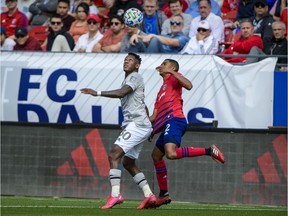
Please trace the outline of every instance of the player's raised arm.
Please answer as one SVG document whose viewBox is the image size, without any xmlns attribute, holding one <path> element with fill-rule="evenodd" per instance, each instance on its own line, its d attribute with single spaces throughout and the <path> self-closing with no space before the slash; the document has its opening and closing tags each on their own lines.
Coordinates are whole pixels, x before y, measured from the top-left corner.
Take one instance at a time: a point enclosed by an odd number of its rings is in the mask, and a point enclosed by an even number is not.
<svg viewBox="0 0 288 216">
<path fill-rule="evenodd" d="M 188 90 L 190 90 L 194 87 L 193 86 L 190 80 L 189 80 L 185 77 L 182 75 L 180 75 L 180 74 L 173 71 L 173 72 L 170 73 L 179 81 L 179 82 L 181 86 Z"/>
<path fill-rule="evenodd" d="M 129 85 L 125 85 L 120 89 L 113 90 L 107 91 L 96 91 L 92 89 L 88 88 L 86 88 L 80 89 L 81 93 L 85 94 L 89 94 L 93 96 L 100 96 L 112 98 L 122 98 L 126 96 L 126 95 L 131 93 L 133 90 Z"/>
</svg>

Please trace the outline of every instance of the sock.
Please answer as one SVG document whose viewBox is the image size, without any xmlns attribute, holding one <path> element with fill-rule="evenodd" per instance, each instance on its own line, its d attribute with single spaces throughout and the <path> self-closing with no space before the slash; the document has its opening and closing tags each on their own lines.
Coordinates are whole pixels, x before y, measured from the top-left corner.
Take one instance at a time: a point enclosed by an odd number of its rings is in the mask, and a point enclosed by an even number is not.
<svg viewBox="0 0 288 216">
<path fill-rule="evenodd" d="M 143 192 L 145 197 L 150 197 L 152 193 L 152 192 L 144 175 L 141 171 L 140 173 L 137 173 L 133 178 L 134 182 L 138 185 Z"/>
<path fill-rule="evenodd" d="M 168 195 L 168 186 L 167 175 L 167 171 L 166 167 L 165 162 L 166 161 L 162 160 L 158 162 L 156 162 L 154 163 L 156 174 L 156 176 L 159 188 L 161 193 L 165 194 L 166 192 Z"/>
<path fill-rule="evenodd" d="M 177 158 L 180 159 L 184 157 L 194 157 L 206 155 L 206 149 L 204 148 L 185 147 L 181 147 L 176 149 Z"/>
<path fill-rule="evenodd" d="M 112 197 L 116 197 L 119 196 L 120 192 L 120 184 L 121 174 L 121 170 L 115 169 L 110 169 L 109 173 L 111 186 L 112 186 L 111 195 Z"/>
</svg>

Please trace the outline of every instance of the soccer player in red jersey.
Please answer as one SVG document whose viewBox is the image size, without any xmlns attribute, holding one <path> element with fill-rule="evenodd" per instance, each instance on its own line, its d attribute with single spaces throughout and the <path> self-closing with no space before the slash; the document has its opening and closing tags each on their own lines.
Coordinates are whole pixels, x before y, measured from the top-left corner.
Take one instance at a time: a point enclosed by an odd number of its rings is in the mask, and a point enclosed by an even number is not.
<svg viewBox="0 0 288 216">
<path fill-rule="evenodd" d="M 6 30 L 6 32 L 9 37 L 14 35 L 17 27 L 22 27 L 27 28 L 28 26 L 28 20 L 25 14 L 20 11 L 19 10 L 17 7 L 17 0 L 6 0 L 5 2 L 8 9 L 8 11 L 6 12 L 1 13 L 1 26 L 3 26 Z"/>
<path fill-rule="evenodd" d="M 157 95 L 152 116 L 150 116 L 150 120 L 153 124 L 153 130 L 150 138 L 150 142 L 155 134 L 161 132 L 152 153 L 152 156 L 156 172 L 156 176 L 160 192 L 159 196 L 156 203 L 158 207 L 164 204 L 167 204 L 171 202 L 168 191 L 167 175 L 167 171 L 165 163 L 163 159 L 164 155 L 168 159 L 173 160 L 180 159 L 184 157 L 193 157 L 206 155 L 211 156 L 213 160 L 219 161 L 224 164 L 225 160 L 223 155 L 219 149 L 214 144 L 208 148 L 180 147 L 182 137 L 187 129 L 187 122 L 183 112 L 183 107 L 182 90 L 183 86 L 186 90 L 191 90 L 193 86 L 191 82 L 180 73 L 178 72 L 179 68 L 178 62 L 172 59 L 166 59 L 156 69 L 163 78 L 163 83 Z"/>
</svg>

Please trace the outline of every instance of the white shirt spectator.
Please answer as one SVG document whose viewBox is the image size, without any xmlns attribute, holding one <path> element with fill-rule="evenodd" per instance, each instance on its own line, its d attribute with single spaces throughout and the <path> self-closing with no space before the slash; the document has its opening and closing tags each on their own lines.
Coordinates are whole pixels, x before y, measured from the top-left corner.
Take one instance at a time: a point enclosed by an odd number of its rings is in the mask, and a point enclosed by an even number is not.
<svg viewBox="0 0 288 216">
<path fill-rule="evenodd" d="M 214 35 L 209 35 L 208 37 L 203 40 L 200 40 L 198 41 L 195 36 L 192 37 L 187 44 L 182 50 L 180 53 L 181 54 L 214 54 L 218 52 L 218 43 L 214 37 L 212 36 Z"/>
<path fill-rule="evenodd" d="M 0 44 L 0 48 L 1 52 L 3 50 L 13 50 L 14 47 L 16 43 L 14 40 L 10 38 L 6 38 L 2 46 Z"/>
<path fill-rule="evenodd" d="M 79 51 L 81 49 L 85 50 L 85 52 L 92 52 L 93 47 L 100 41 L 103 36 L 100 32 L 101 31 L 97 31 L 97 32 L 92 39 L 89 39 L 89 33 L 84 34 L 80 36 L 73 50 L 74 51 Z"/>
<path fill-rule="evenodd" d="M 224 42 L 224 24 L 222 19 L 218 16 L 210 12 L 210 13 L 205 20 L 207 20 L 211 27 L 211 32 L 215 39 L 219 42 Z M 195 34 L 196 36 L 198 24 L 201 19 L 201 16 L 198 16 L 193 19 L 190 26 L 189 37 L 192 38 Z"/>
</svg>

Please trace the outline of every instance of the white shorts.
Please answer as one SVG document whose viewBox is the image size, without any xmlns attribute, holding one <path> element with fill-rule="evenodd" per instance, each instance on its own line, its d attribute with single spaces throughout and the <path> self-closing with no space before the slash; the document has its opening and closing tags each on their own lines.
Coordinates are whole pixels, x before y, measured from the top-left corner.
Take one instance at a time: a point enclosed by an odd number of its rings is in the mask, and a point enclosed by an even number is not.
<svg viewBox="0 0 288 216">
<path fill-rule="evenodd" d="M 147 140 L 148 140 L 149 137 L 152 131 L 152 128 L 142 127 L 137 127 L 134 122 L 130 122 L 126 127 L 120 134 L 115 143 L 116 144 L 122 148 L 126 156 L 132 159 L 136 159 L 138 158 L 143 146 L 143 142 Z"/>
</svg>

